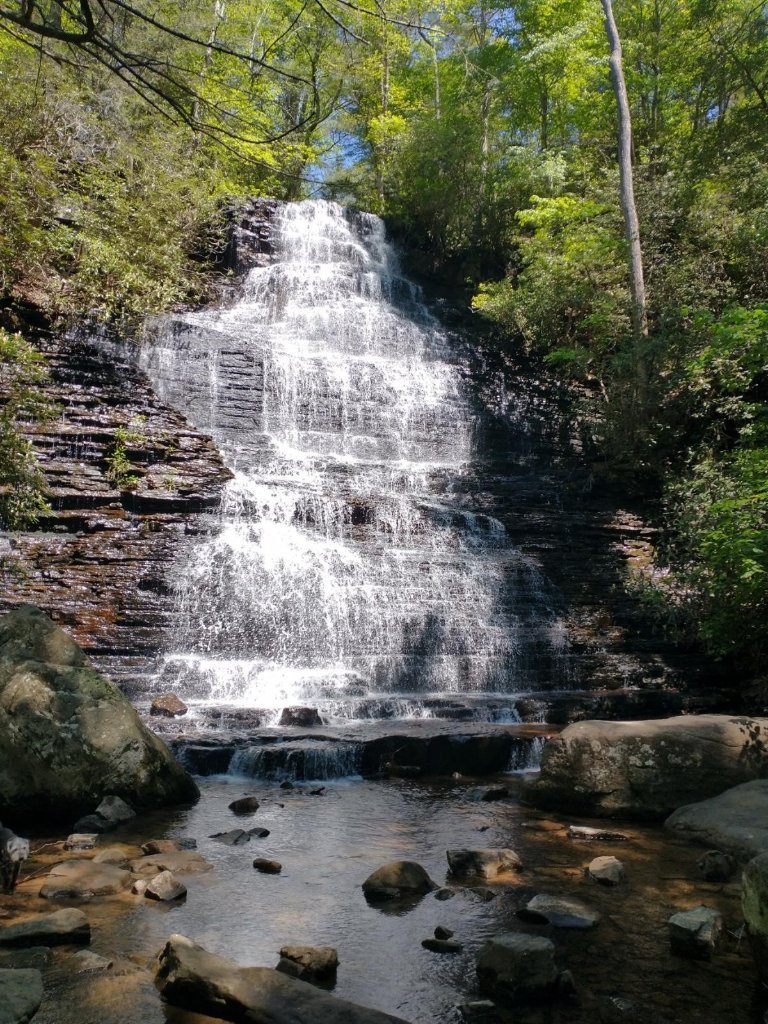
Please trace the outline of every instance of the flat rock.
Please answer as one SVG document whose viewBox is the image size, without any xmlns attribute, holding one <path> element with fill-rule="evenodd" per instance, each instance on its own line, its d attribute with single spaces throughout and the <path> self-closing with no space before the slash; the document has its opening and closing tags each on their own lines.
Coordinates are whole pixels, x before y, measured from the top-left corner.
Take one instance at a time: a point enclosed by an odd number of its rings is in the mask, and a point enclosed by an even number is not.
<svg viewBox="0 0 768 1024">
<path fill-rule="evenodd" d="M 600 914 L 576 898 L 554 896 L 546 894 L 539 894 L 532 898 L 523 909 L 518 911 L 518 915 L 521 919 L 550 924 L 558 928 L 589 929 L 595 927 L 600 919 Z"/>
<path fill-rule="evenodd" d="M 339 961 L 337 950 L 332 947 L 315 947 L 303 945 L 290 945 L 280 948 L 280 961 L 275 969 L 290 976 L 311 982 L 318 981 L 326 981 L 334 977 L 338 967 Z"/>
<path fill-rule="evenodd" d="M 602 856 L 593 859 L 586 868 L 587 876 L 592 880 L 604 886 L 615 886 L 622 882 L 625 876 L 624 866 L 620 860 L 612 856 Z"/>
<path fill-rule="evenodd" d="M 245 796 L 231 802 L 228 806 L 230 811 L 239 815 L 251 814 L 258 810 L 260 803 L 258 799 L 254 796 Z"/>
<path fill-rule="evenodd" d="M 554 960 L 555 948 L 551 940 L 544 937 L 518 933 L 506 933 L 488 940 L 482 948 L 478 957 L 477 970 L 481 991 L 495 998 L 513 1001 L 519 998 L 536 997 L 553 990 L 558 977 L 558 971 Z"/>
<path fill-rule="evenodd" d="M 441 939 L 433 937 L 422 940 L 421 946 L 432 952 L 444 954 L 452 954 L 461 952 L 464 948 L 462 943 L 452 939 Z"/>
<path fill-rule="evenodd" d="M 492 879 L 504 874 L 521 871 L 522 865 L 520 858 L 513 850 L 505 848 L 485 848 L 483 849 L 464 849 L 448 850 L 446 854 L 448 861 L 450 874 L 456 877 L 467 877 L 478 876 L 488 879 Z"/>
<path fill-rule="evenodd" d="M 64 850 L 77 852 L 88 851 L 95 849 L 99 833 L 73 833 L 64 841 Z"/>
<path fill-rule="evenodd" d="M 243 968 L 210 953 L 181 935 L 172 935 L 158 958 L 156 985 L 164 999 L 169 1003 L 197 1013 L 221 1017 L 224 1010 L 230 1020 L 268 1021 L 272 1024 L 407 1024 L 402 1019 L 334 997 L 310 984 L 287 976 L 283 972 L 261 967 Z"/>
<path fill-rule="evenodd" d="M 364 895 L 371 902 L 381 902 L 401 898 L 406 898 L 419 896 L 438 888 L 421 865 L 411 861 L 395 861 L 382 866 L 371 874 L 362 884 Z"/>
<path fill-rule="evenodd" d="M 744 862 L 761 853 L 768 852 L 768 779 L 759 779 L 730 788 L 709 799 L 679 807 L 665 820 L 664 827 L 678 837 L 694 843 L 708 846 L 733 855 L 737 860 Z"/>
<path fill-rule="evenodd" d="M 256 858 L 253 862 L 253 868 L 262 873 L 273 874 L 279 874 L 282 870 L 282 864 L 277 861 L 264 858 Z"/>
<path fill-rule="evenodd" d="M 138 850 L 136 847 L 125 844 L 114 844 L 99 850 L 93 858 L 93 864 L 110 864 L 122 867 L 127 868 L 131 860 L 137 858 Z"/>
<path fill-rule="evenodd" d="M 72 898 L 87 898 L 117 894 L 128 888 L 131 882 L 131 875 L 129 871 L 110 864 L 96 864 L 90 860 L 70 860 L 54 866 L 50 872 L 40 891 L 40 896 L 47 899 Z"/>
<path fill-rule="evenodd" d="M 27 1024 L 38 1010 L 44 995 L 42 976 L 39 970 L 28 968 L 20 969 L 0 969 L 0 1024 Z"/>
<path fill-rule="evenodd" d="M 0 949 L 0 968 L 32 968 L 43 971 L 50 965 L 52 957 L 51 949 L 44 946 L 33 946 L 28 948 L 6 949 Z"/>
<path fill-rule="evenodd" d="M 146 856 L 158 854 L 164 854 L 177 852 L 181 850 L 181 846 L 177 841 L 169 839 L 155 839 L 142 844 L 141 849 L 142 853 Z"/>
<path fill-rule="evenodd" d="M 0 929 L 0 946 L 12 947 L 51 946 L 65 944 L 89 944 L 91 935 L 90 927 L 87 917 L 81 910 L 68 908 L 48 914 L 38 915 Z"/>
<path fill-rule="evenodd" d="M 701 905 L 691 910 L 682 911 L 670 917 L 667 923 L 672 952 L 682 956 L 698 959 L 709 959 L 715 951 L 723 935 L 724 927 L 722 915 L 714 909 Z"/>
<path fill-rule="evenodd" d="M 76 973 L 89 973 L 97 971 L 109 970 L 113 967 L 114 961 L 99 955 L 89 950 L 84 950 L 77 953 L 73 958 L 76 968 Z"/>
<path fill-rule="evenodd" d="M 171 872 L 167 870 L 161 872 L 149 881 L 144 892 L 145 897 L 154 900 L 164 902 L 170 902 L 186 896 L 187 890 L 185 886 L 175 878 Z"/>
<path fill-rule="evenodd" d="M 309 728 L 322 725 L 322 721 L 317 708 L 298 706 L 282 708 L 282 710 L 278 724 L 283 727 L 294 726 Z"/>
<path fill-rule="evenodd" d="M 135 874 L 144 875 L 156 875 L 163 871 L 170 871 L 174 873 L 204 873 L 213 869 L 213 865 L 195 851 L 184 850 L 148 855 L 132 861 L 130 865 L 131 869 Z"/>
<path fill-rule="evenodd" d="M 525 797 L 538 806 L 560 806 L 602 816 L 625 816 L 649 820 L 662 819 L 681 806 L 713 797 L 727 788 L 757 779 L 768 773 L 768 719 L 718 715 L 693 715 L 649 721 L 583 721 L 568 726 L 544 747 L 539 778 L 528 784 Z"/>
<path fill-rule="evenodd" d="M 232 846 L 243 845 L 249 842 L 251 838 L 250 832 L 242 829 L 235 829 L 226 832 L 222 832 L 213 834 L 209 837 L 225 845 Z"/>
<path fill-rule="evenodd" d="M 586 826 L 580 826 L 570 825 L 567 830 L 568 837 L 575 840 L 610 842 L 627 842 L 629 837 L 620 832 L 605 829 Z"/>
</svg>

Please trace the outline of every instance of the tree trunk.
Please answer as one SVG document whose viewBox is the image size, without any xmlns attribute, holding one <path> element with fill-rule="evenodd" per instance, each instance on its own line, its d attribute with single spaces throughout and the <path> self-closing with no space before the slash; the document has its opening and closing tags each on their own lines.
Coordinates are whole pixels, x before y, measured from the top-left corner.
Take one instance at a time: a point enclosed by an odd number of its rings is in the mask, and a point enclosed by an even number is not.
<svg viewBox="0 0 768 1024">
<path fill-rule="evenodd" d="M 632 162 L 632 131 L 630 110 L 624 75 L 621 42 L 613 13 L 612 0 L 601 0 L 607 33 L 611 48 L 610 64 L 611 78 L 618 106 L 619 140 L 620 200 L 625 226 L 625 234 L 628 245 L 634 345 L 634 368 L 637 404 L 642 409 L 645 400 L 646 378 L 644 343 L 648 335 L 648 323 L 640 231 L 635 201 Z"/>
</svg>

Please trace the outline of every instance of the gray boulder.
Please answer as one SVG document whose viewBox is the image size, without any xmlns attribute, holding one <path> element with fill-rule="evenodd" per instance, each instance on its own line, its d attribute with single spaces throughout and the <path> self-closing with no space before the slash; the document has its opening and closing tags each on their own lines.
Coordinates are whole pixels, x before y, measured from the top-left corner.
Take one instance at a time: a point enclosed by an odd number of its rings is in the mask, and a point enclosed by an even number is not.
<svg viewBox="0 0 768 1024">
<path fill-rule="evenodd" d="M 34 969 L 0 969 L 0 1024 L 27 1024 L 38 1010 L 43 998 L 43 985 L 41 971 Z"/>
<path fill-rule="evenodd" d="M 665 822 L 665 828 L 679 837 L 694 843 L 709 846 L 730 854 L 742 863 L 761 853 L 768 852 L 768 779 L 761 779 L 736 786 L 709 799 L 679 807 Z"/>
<path fill-rule="evenodd" d="M 456 877 L 469 877 L 478 876 L 488 879 L 492 879 L 504 874 L 521 870 L 522 866 L 520 858 L 513 850 L 504 848 L 486 848 L 482 849 L 462 849 L 450 850 L 446 852 L 450 874 Z"/>
<path fill-rule="evenodd" d="M 518 933 L 507 933 L 495 937 L 486 942 L 478 955 L 477 972 L 481 991 L 495 998 L 513 1001 L 540 996 L 554 990 L 558 977 L 558 972 L 555 962 L 555 946 L 548 938 Z"/>
<path fill-rule="evenodd" d="M 73 956 L 73 961 L 76 966 L 76 973 L 88 973 L 110 969 L 114 966 L 114 961 L 99 955 L 89 950 L 82 950 Z"/>
<path fill-rule="evenodd" d="M 0 928 L 0 947 L 16 947 L 51 946 L 69 944 L 89 944 L 91 936 L 90 926 L 85 914 L 81 910 L 69 908 L 60 910 L 50 914 L 38 915 L 20 922 Z"/>
<path fill-rule="evenodd" d="M 180 935 L 172 935 L 158 959 L 155 983 L 164 999 L 173 1005 L 199 1013 L 234 1021 L 268 1021 L 272 1024 L 407 1024 L 402 1019 L 334 997 L 305 982 L 291 978 L 273 969 L 260 967 L 243 968 L 212 954 Z"/>
<path fill-rule="evenodd" d="M 621 883 L 625 877 L 624 867 L 621 861 L 613 856 L 602 856 L 593 859 L 586 868 L 586 874 L 592 880 L 604 886 L 615 886 Z"/>
<path fill-rule="evenodd" d="M 130 703 L 110 681 L 96 671 L 74 641 L 39 609 L 25 605 L 0 619 L 0 817 L 17 824 L 32 820 L 68 821 L 94 807 L 107 791 L 140 808 L 193 801 L 200 796 L 194 781 L 176 762 L 165 745 L 144 726 Z"/>
<path fill-rule="evenodd" d="M 724 789 L 768 775 L 768 720 L 715 714 L 633 722 L 586 721 L 570 725 L 544 747 L 540 777 L 528 785 L 527 797 L 540 806 L 564 806 L 602 816 L 627 816 L 643 819 L 661 819 L 680 806 L 717 795 Z"/>
<path fill-rule="evenodd" d="M 417 897 L 438 888 L 423 867 L 416 862 L 404 861 L 396 861 L 385 865 L 373 872 L 362 884 L 364 894 L 370 902 L 381 902 L 401 898 Z"/>
<path fill-rule="evenodd" d="M 175 878 L 171 872 L 166 870 L 157 875 L 149 881 L 144 891 L 145 897 L 159 902 L 171 902 L 186 896 L 187 890 L 185 886 Z"/>
<path fill-rule="evenodd" d="M 555 896 L 547 894 L 539 894 L 531 899 L 522 910 L 518 911 L 518 916 L 525 920 L 548 923 L 556 927 L 574 929 L 589 929 L 595 927 L 600 919 L 600 914 L 576 898 Z"/>
<path fill-rule="evenodd" d="M 676 913 L 667 921 L 672 952 L 682 956 L 697 959 L 710 959 L 723 936 L 724 926 L 722 915 L 717 911 L 703 905 L 693 909 Z"/>
</svg>

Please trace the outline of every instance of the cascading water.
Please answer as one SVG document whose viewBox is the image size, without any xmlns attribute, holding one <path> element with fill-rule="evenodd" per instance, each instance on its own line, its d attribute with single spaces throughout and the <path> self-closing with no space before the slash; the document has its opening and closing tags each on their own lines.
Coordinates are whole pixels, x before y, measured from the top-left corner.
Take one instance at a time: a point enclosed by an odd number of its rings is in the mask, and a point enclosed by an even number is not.
<svg viewBox="0 0 768 1024">
<path fill-rule="evenodd" d="M 552 606 L 550 590 L 533 562 L 510 544 L 499 522 L 472 512 L 457 485 L 476 469 L 475 414 L 464 371 L 449 338 L 421 303 L 418 289 L 401 276 L 381 219 L 318 200 L 278 207 L 274 261 L 250 271 L 240 299 L 232 308 L 181 315 L 164 323 L 141 358 L 160 395 L 214 437 L 235 475 L 224 491 L 217 530 L 193 543 L 176 572 L 177 619 L 161 678 L 190 703 L 237 704 L 266 709 L 310 702 L 332 717 L 360 716 L 429 714 L 424 696 L 500 694 L 562 684 L 567 653 L 563 629 Z"/>
</svg>

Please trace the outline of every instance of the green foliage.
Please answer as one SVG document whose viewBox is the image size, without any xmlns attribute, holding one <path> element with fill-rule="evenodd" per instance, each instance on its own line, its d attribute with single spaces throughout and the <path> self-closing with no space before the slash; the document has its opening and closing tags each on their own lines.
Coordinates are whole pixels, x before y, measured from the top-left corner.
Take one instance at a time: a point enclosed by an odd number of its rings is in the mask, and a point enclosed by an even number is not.
<svg viewBox="0 0 768 1024">
<path fill-rule="evenodd" d="M 41 355 L 19 335 L 0 329 L 0 521 L 6 529 L 22 529 L 33 524 L 50 509 L 44 495 L 45 482 L 30 443 L 20 434 L 21 425 L 46 418 L 53 412 L 40 397 L 39 389 L 48 377 Z"/>
<path fill-rule="evenodd" d="M 135 489 L 141 478 L 131 460 L 129 453 L 129 448 L 140 447 L 146 443 L 147 436 L 143 429 L 140 418 L 135 418 L 129 426 L 120 426 L 115 429 L 113 441 L 107 460 L 106 477 L 121 491 L 130 491 Z"/>
</svg>

